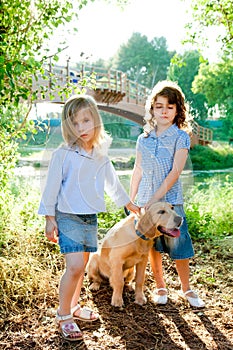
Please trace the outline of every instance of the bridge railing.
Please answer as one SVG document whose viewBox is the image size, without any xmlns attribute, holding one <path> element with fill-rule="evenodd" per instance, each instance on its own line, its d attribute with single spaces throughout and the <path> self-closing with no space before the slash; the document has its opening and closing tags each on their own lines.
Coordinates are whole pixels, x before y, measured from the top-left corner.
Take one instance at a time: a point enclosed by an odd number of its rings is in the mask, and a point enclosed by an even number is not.
<svg viewBox="0 0 233 350">
<path fill-rule="evenodd" d="M 57 85 L 64 86 L 71 84 L 79 86 L 81 84 L 82 80 L 93 75 L 95 79 L 95 88 L 96 93 L 95 96 L 99 102 L 116 104 L 123 100 L 129 104 L 142 106 L 143 108 L 145 105 L 147 96 L 150 94 L 151 90 L 136 82 L 129 80 L 126 73 L 117 70 L 91 66 L 82 64 L 74 66 L 68 60 L 66 66 L 51 65 L 50 62 L 44 66 L 47 77 L 48 75 L 48 80 L 43 82 L 48 88 L 52 92 L 53 85 L 52 80 L 53 82 L 52 76 L 55 76 Z M 213 138 L 213 132 L 211 129 L 200 126 L 197 122 L 192 123 L 193 138 L 192 140 L 193 144 L 200 144 L 205 145 L 212 142 Z"/>
<path fill-rule="evenodd" d="M 212 143 L 213 139 L 213 132 L 211 129 L 203 127 L 197 123 L 193 121 L 192 124 L 192 131 L 195 136 L 196 134 L 196 143 L 203 145 L 205 145 L 211 143 Z"/>
<path fill-rule="evenodd" d="M 52 76 L 56 78 L 56 82 L 58 85 L 65 86 L 67 83 L 77 85 L 78 87 L 84 77 L 89 77 L 93 74 L 95 78 L 95 88 L 96 90 L 112 92 L 117 93 L 121 95 L 121 99 L 125 98 L 127 102 L 139 105 L 144 106 L 146 101 L 146 98 L 150 92 L 150 90 L 144 86 L 136 82 L 132 81 L 127 78 L 127 74 L 118 70 L 102 68 L 103 67 L 95 67 L 87 65 L 79 65 L 73 66 L 68 62 L 66 66 L 60 66 L 56 65 L 54 66 L 48 63 L 44 65 L 45 71 L 48 78 L 47 85 L 52 88 Z M 119 103 L 119 99 L 115 101 Z"/>
<path fill-rule="evenodd" d="M 83 65 L 78 71 L 81 77 L 94 73 L 96 78 L 96 89 L 103 90 L 107 90 L 120 93 L 122 94 L 122 98 L 125 97 L 128 103 L 132 103 L 141 105 L 145 106 L 146 98 L 150 92 L 150 90 L 144 86 L 136 82 L 132 81 L 127 78 L 127 74 L 121 71 L 117 70 L 91 66 Z"/>
</svg>

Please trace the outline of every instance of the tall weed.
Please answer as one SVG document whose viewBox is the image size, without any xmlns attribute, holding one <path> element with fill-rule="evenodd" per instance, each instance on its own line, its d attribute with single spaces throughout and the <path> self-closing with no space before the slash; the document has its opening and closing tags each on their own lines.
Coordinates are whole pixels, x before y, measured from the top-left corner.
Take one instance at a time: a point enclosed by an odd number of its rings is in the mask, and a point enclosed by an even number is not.
<svg viewBox="0 0 233 350">
<path fill-rule="evenodd" d="M 5 193 L 5 199 L 2 203 L 0 214 L 2 214 L 0 221 L 0 298 L 2 302 L 0 305 L 0 316 L 4 317 L 8 314 L 17 313 L 17 309 L 25 309 L 29 307 L 43 304 L 46 298 L 54 299 L 57 294 L 57 277 L 60 270 L 63 266 L 63 262 L 56 245 L 50 244 L 45 238 L 43 234 L 43 220 L 37 214 L 37 210 L 39 199 L 39 195 L 34 187 L 21 182 L 21 193 L 16 196 L 12 193 Z"/>
<path fill-rule="evenodd" d="M 0 306 L 0 317 L 4 318 L 9 314 L 14 315 L 20 310 L 24 310 L 39 306 L 44 308 L 57 306 L 57 288 L 61 273 L 64 267 L 64 262 L 57 245 L 50 243 L 44 236 L 44 219 L 36 214 L 40 198 L 39 191 L 32 182 L 17 180 L 13 187 L 13 193 L 6 193 L 0 197 L 0 298 L 2 302 Z M 227 177 L 223 185 L 216 181 L 208 180 L 205 186 L 194 186 L 186 203 L 186 210 L 189 226 L 189 230 L 194 240 L 210 239 L 233 235 L 233 215 L 232 211 L 233 197 L 233 187 Z M 111 227 L 121 218 L 125 216 L 123 208 L 117 209 L 107 197 L 107 212 L 98 214 L 99 226 L 99 239 L 103 238 L 107 231 Z"/>
<path fill-rule="evenodd" d="M 229 176 L 226 176 L 224 183 L 213 179 L 205 181 L 206 186 L 203 187 L 203 183 L 194 187 L 189 195 L 189 199 L 186 201 L 185 208 L 189 226 L 189 231 L 193 239 L 199 240 L 205 238 L 220 238 L 233 235 L 233 185 L 229 180 Z"/>
</svg>

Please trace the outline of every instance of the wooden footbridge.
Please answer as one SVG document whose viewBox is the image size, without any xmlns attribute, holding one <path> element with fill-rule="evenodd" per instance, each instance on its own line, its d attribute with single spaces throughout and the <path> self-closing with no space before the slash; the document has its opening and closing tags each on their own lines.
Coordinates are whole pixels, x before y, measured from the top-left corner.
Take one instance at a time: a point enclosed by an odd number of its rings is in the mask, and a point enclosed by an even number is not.
<svg viewBox="0 0 233 350">
<path fill-rule="evenodd" d="M 61 87 L 70 86 L 82 88 L 82 84 L 84 80 L 95 80 L 95 86 L 86 89 L 86 93 L 94 97 L 100 110 L 106 111 L 118 115 L 135 122 L 140 125 L 144 124 L 143 118 L 145 114 L 145 102 L 150 90 L 144 86 L 141 85 L 128 79 L 126 74 L 120 71 L 109 69 L 108 70 L 101 68 L 84 65 L 74 68 L 68 62 L 66 67 L 48 65 L 44 68 L 49 79 L 45 80 L 38 77 L 35 88 L 42 85 L 45 89 L 47 91 L 40 96 L 36 102 L 42 102 L 63 103 L 68 98 L 64 95 L 60 96 L 53 87 L 55 77 L 56 85 Z M 212 143 L 213 135 L 212 130 L 201 126 L 194 122 L 193 125 L 192 147 L 196 144 L 200 144 L 204 145 Z M 53 99 L 51 101 L 51 95 L 53 95 Z"/>
</svg>

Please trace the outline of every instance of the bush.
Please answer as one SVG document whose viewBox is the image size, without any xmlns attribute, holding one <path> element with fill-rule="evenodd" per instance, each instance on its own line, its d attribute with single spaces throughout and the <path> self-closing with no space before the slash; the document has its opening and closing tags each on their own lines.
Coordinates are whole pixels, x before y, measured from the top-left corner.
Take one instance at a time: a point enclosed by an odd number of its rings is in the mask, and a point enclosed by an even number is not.
<svg viewBox="0 0 233 350">
<path fill-rule="evenodd" d="M 223 146 L 219 145 L 215 146 L 211 145 L 207 146 L 196 145 L 190 152 L 190 155 L 194 170 L 209 170 L 229 168 L 233 167 L 233 148 L 227 145 Z"/>
<path fill-rule="evenodd" d="M 206 186 L 200 185 L 195 186 L 189 195 L 189 200 L 185 202 L 185 207 L 189 228 L 189 232 L 194 240 L 204 239 L 209 238 L 207 239 L 222 238 L 228 236 L 233 235 L 233 214 L 232 210 L 233 204 L 233 186 L 227 175 L 224 183 L 213 180 L 206 180 L 205 182 Z"/>
</svg>

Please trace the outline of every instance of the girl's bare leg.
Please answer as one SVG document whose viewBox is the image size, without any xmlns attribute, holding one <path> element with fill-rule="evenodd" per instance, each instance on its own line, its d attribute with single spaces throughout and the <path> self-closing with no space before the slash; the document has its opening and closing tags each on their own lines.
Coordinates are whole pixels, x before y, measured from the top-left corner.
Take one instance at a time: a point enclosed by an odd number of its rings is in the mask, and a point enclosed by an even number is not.
<svg viewBox="0 0 233 350">
<path fill-rule="evenodd" d="M 84 252 L 78 253 L 72 253 L 66 254 L 65 258 L 66 262 L 66 269 L 62 277 L 60 282 L 59 293 L 59 315 L 69 315 L 71 310 L 71 304 L 75 295 L 75 298 L 79 297 L 82 284 L 83 280 L 84 273 L 86 262 L 85 264 L 86 257 L 84 257 Z"/>
<path fill-rule="evenodd" d="M 163 277 L 162 255 L 162 254 L 154 250 L 154 248 L 151 248 L 149 252 L 149 254 L 150 262 L 153 273 L 155 280 L 157 288 L 158 289 L 162 288 L 166 288 L 166 284 Z M 160 295 L 164 295 L 168 293 L 164 290 L 159 290 L 158 293 Z"/>
</svg>

